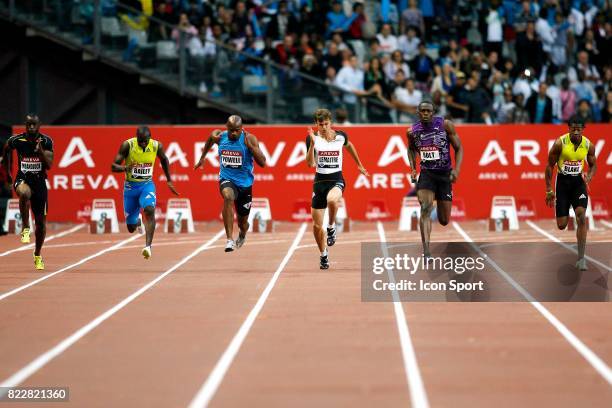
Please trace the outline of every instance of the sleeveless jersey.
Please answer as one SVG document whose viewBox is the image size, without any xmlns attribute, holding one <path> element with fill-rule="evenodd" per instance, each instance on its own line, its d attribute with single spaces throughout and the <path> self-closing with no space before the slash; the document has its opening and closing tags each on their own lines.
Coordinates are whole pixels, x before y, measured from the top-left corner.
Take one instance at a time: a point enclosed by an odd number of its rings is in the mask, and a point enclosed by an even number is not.
<svg viewBox="0 0 612 408">
<path fill-rule="evenodd" d="M 159 144 L 157 140 L 150 139 L 148 144 L 144 150 L 138 144 L 137 138 L 132 138 L 127 140 L 129 144 L 129 154 L 125 161 L 127 166 L 131 165 L 133 166 L 130 172 L 126 174 L 126 181 L 131 182 L 146 182 L 152 180 L 154 164 L 157 156 L 157 152 Z"/>
<path fill-rule="evenodd" d="M 246 143 L 246 131 L 242 132 L 237 140 L 230 139 L 227 130 L 221 133 L 218 147 L 220 162 L 220 171 L 219 175 L 221 180 L 229 180 L 239 187 L 248 187 L 252 186 L 254 178 L 253 169 L 253 157 L 251 152 Z"/>
<path fill-rule="evenodd" d="M 336 136 L 334 140 L 328 141 L 323 137 L 317 135 L 315 138 L 314 152 L 316 167 L 315 181 L 326 180 L 334 180 L 342 177 L 343 154 L 343 147 L 347 145 L 348 141 L 348 136 L 344 131 L 336 130 Z M 310 136 L 306 140 L 307 150 L 310 146 Z"/>
<path fill-rule="evenodd" d="M 26 133 L 23 133 L 10 137 L 7 142 L 9 147 L 17 151 L 18 165 L 17 178 L 30 177 L 47 178 L 46 169 L 43 162 L 35 151 L 37 142 L 36 140 L 40 139 L 41 146 L 44 150 L 53 151 L 53 142 L 51 138 L 43 134 L 39 134 L 37 138 L 33 141 L 28 140 Z"/>
<path fill-rule="evenodd" d="M 414 124 L 411 129 L 410 143 L 419 151 L 421 159 L 420 162 L 421 169 L 436 170 L 451 170 L 450 146 L 450 142 L 444 126 L 444 118 L 440 117 L 434 117 L 429 125 L 418 121 Z"/>
<path fill-rule="evenodd" d="M 569 133 L 560 137 L 562 148 L 558 161 L 558 170 L 561 174 L 574 176 L 581 175 L 584 167 L 584 162 L 589 150 L 590 142 L 587 138 L 583 136 L 580 144 L 576 150 L 575 147 L 571 140 Z"/>
</svg>

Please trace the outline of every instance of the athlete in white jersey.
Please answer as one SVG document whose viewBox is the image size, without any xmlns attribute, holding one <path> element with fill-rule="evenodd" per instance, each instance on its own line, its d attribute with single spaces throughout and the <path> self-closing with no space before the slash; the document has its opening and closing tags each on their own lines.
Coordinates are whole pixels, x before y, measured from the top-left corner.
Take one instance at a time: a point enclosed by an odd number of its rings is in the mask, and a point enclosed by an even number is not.
<svg viewBox="0 0 612 408">
<path fill-rule="evenodd" d="M 316 128 L 316 133 L 309 127 L 307 142 L 307 162 L 310 167 L 316 167 L 316 171 L 313 189 L 311 209 L 313 221 L 313 231 L 320 253 L 320 269 L 329 269 L 328 246 L 333 246 L 336 240 L 336 234 L 335 221 L 339 203 L 345 187 L 345 182 L 342 175 L 343 155 L 344 146 L 353 158 L 362 174 L 369 175 L 360 160 L 354 145 L 350 142 L 345 132 L 331 129 L 331 113 L 326 109 L 318 109 L 313 116 Z M 329 212 L 329 224 L 327 228 L 327 241 L 326 243 L 323 227 L 323 219 L 326 208 Z"/>
</svg>

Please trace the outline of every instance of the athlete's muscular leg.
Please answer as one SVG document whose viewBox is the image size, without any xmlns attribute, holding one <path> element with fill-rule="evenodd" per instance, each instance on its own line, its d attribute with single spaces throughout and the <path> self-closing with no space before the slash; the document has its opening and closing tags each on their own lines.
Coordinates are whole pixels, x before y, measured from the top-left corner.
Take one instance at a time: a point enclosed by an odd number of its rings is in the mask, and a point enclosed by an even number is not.
<svg viewBox="0 0 612 408">
<path fill-rule="evenodd" d="M 334 225 L 336 221 L 336 216 L 338 208 L 339 202 L 342 196 L 342 190 L 338 187 L 334 187 L 328 192 L 327 197 L 328 220 L 329 225 Z"/>
<path fill-rule="evenodd" d="M 324 233 L 323 223 L 324 213 L 325 209 L 316 209 L 312 208 L 311 211 L 313 222 L 313 233 L 318 247 L 320 252 L 326 251 L 325 231 Z"/>
<path fill-rule="evenodd" d="M 451 218 L 452 201 L 445 201 L 437 200 L 437 213 L 438 221 L 442 226 L 446 226 L 449 222 Z"/>
<path fill-rule="evenodd" d="M 233 232 L 234 212 L 234 208 L 235 194 L 233 189 L 229 187 L 225 187 L 221 192 L 222 196 L 224 200 L 223 208 L 222 212 L 226 234 L 227 240 L 233 240 Z"/>
<path fill-rule="evenodd" d="M 557 226 L 560 230 L 564 230 L 567 226 L 568 222 L 568 216 L 564 216 L 562 217 L 558 217 L 556 218 Z"/>
<path fill-rule="evenodd" d="M 421 207 L 421 211 L 419 223 L 420 223 L 420 229 L 423 246 L 423 255 L 430 256 L 429 246 L 431 230 L 431 214 L 433 207 L 434 192 L 430 190 L 426 190 L 422 189 L 417 192 L 417 196 Z"/>
<path fill-rule="evenodd" d="M 146 206 L 143 211 L 145 216 L 144 219 L 146 235 L 146 246 L 151 246 L 155 230 L 155 207 L 151 206 Z"/>
<path fill-rule="evenodd" d="M 586 211 L 584 207 L 576 207 L 575 210 L 577 227 L 576 232 L 577 241 L 578 257 L 580 258 L 584 258 L 585 254 L 586 241 L 587 235 L 587 230 Z"/>
<path fill-rule="evenodd" d="M 237 219 L 238 223 L 239 231 L 239 236 L 244 238 L 246 235 L 248 231 L 249 227 L 248 219 L 248 215 L 238 215 Z"/>
<path fill-rule="evenodd" d="M 19 198 L 19 203 L 20 213 L 22 221 L 22 228 L 30 228 L 29 219 L 30 205 L 30 201 L 32 193 L 30 188 L 24 181 L 17 186 L 16 191 Z"/>
<path fill-rule="evenodd" d="M 34 254 L 37 256 L 40 256 L 42 247 L 45 240 L 46 234 L 46 216 L 41 214 L 35 216 L 35 226 L 36 224 L 35 233 L 36 242 L 35 245 L 35 250 Z"/>
</svg>

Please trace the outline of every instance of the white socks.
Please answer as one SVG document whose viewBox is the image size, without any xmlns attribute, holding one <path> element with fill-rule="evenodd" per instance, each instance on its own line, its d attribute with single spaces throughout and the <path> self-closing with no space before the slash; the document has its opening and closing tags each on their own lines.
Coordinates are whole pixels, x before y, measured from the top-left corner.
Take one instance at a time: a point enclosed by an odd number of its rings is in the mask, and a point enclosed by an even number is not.
<svg viewBox="0 0 612 408">
<path fill-rule="evenodd" d="M 321 251 L 321 256 L 327 256 L 328 254 L 328 252 L 327 247 L 322 253 Z"/>
</svg>

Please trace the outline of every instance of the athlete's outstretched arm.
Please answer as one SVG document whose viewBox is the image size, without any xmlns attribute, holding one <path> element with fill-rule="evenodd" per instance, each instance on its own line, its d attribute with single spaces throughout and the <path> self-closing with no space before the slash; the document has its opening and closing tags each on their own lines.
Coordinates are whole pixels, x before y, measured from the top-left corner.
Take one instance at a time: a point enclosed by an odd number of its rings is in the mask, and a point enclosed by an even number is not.
<svg viewBox="0 0 612 408">
<path fill-rule="evenodd" d="M 413 136 L 411 132 L 411 128 L 407 128 L 407 137 L 408 145 L 407 154 L 409 162 L 411 169 L 411 179 L 412 183 L 417 183 L 417 174 L 416 159 L 418 152 L 413 142 Z"/>
<path fill-rule="evenodd" d="M 358 166 L 359 172 L 367 176 L 369 176 L 369 174 L 361 162 L 354 146 L 351 141 L 348 141 L 347 145 L 346 143 L 346 148 Z"/>
<path fill-rule="evenodd" d="M 308 130 L 308 138 L 307 149 L 307 153 L 306 157 L 308 166 L 311 167 L 315 167 L 316 165 L 314 153 L 315 137 L 315 135 L 313 129 L 309 127 Z"/>
<path fill-rule="evenodd" d="M 554 205 L 555 198 L 555 194 L 552 188 L 552 178 L 553 172 L 559 158 L 562 148 L 562 144 L 560 139 L 557 139 L 551 148 L 549 152 L 547 165 L 545 171 L 546 193 L 545 201 L 548 206 L 551 207 Z"/>
<path fill-rule="evenodd" d="M 259 166 L 263 168 L 266 164 L 266 160 L 265 156 L 261 150 L 257 138 L 253 135 L 247 132 L 245 139 L 247 146 L 251 152 L 256 162 Z"/>
<path fill-rule="evenodd" d="M 203 165 L 205 158 L 205 157 L 214 144 L 218 144 L 220 140 L 220 136 L 222 132 L 222 131 L 217 129 L 213 131 L 209 137 L 206 142 L 200 158 L 194 167 L 194 170 L 198 168 Z"/>
<path fill-rule="evenodd" d="M 129 152 L 129 143 L 126 141 L 122 143 L 114 161 L 111 166 L 111 171 L 120 173 L 128 171 L 128 166 L 123 165 L 123 163 L 128 156 Z"/>
<path fill-rule="evenodd" d="M 40 139 L 38 139 L 35 150 L 35 152 L 42 161 L 43 162 L 46 169 L 48 170 L 52 167 L 54 156 L 54 154 L 52 150 L 45 149 L 42 145 Z"/>
<path fill-rule="evenodd" d="M 162 143 L 158 142 L 157 156 L 159 159 L 167 180 L 167 184 L 172 193 L 178 196 L 180 194 L 176 190 L 173 184 L 169 168 L 169 161 L 166 155 Z"/>
<path fill-rule="evenodd" d="M 463 158 L 463 148 L 460 140 L 457 134 L 453 123 L 449 120 L 445 120 L 445 129 L 449 138 L 449 140 L 455 152 L 455 168 L 451 171 L 450 178 L 450 182 L 456 182 L 459 176 L 461 166 Z"/>
<path fill-rule="evenodd" d="M 584 179 L 587 184 L 590 183 L 590 182 L 596 171 L 597 166 L 596 162 L 595 149 L 594 145 L 591 143 L 589 147 L 588 153 L 586 159 L 589 166 L 589 169 Z"/>
</svg>

